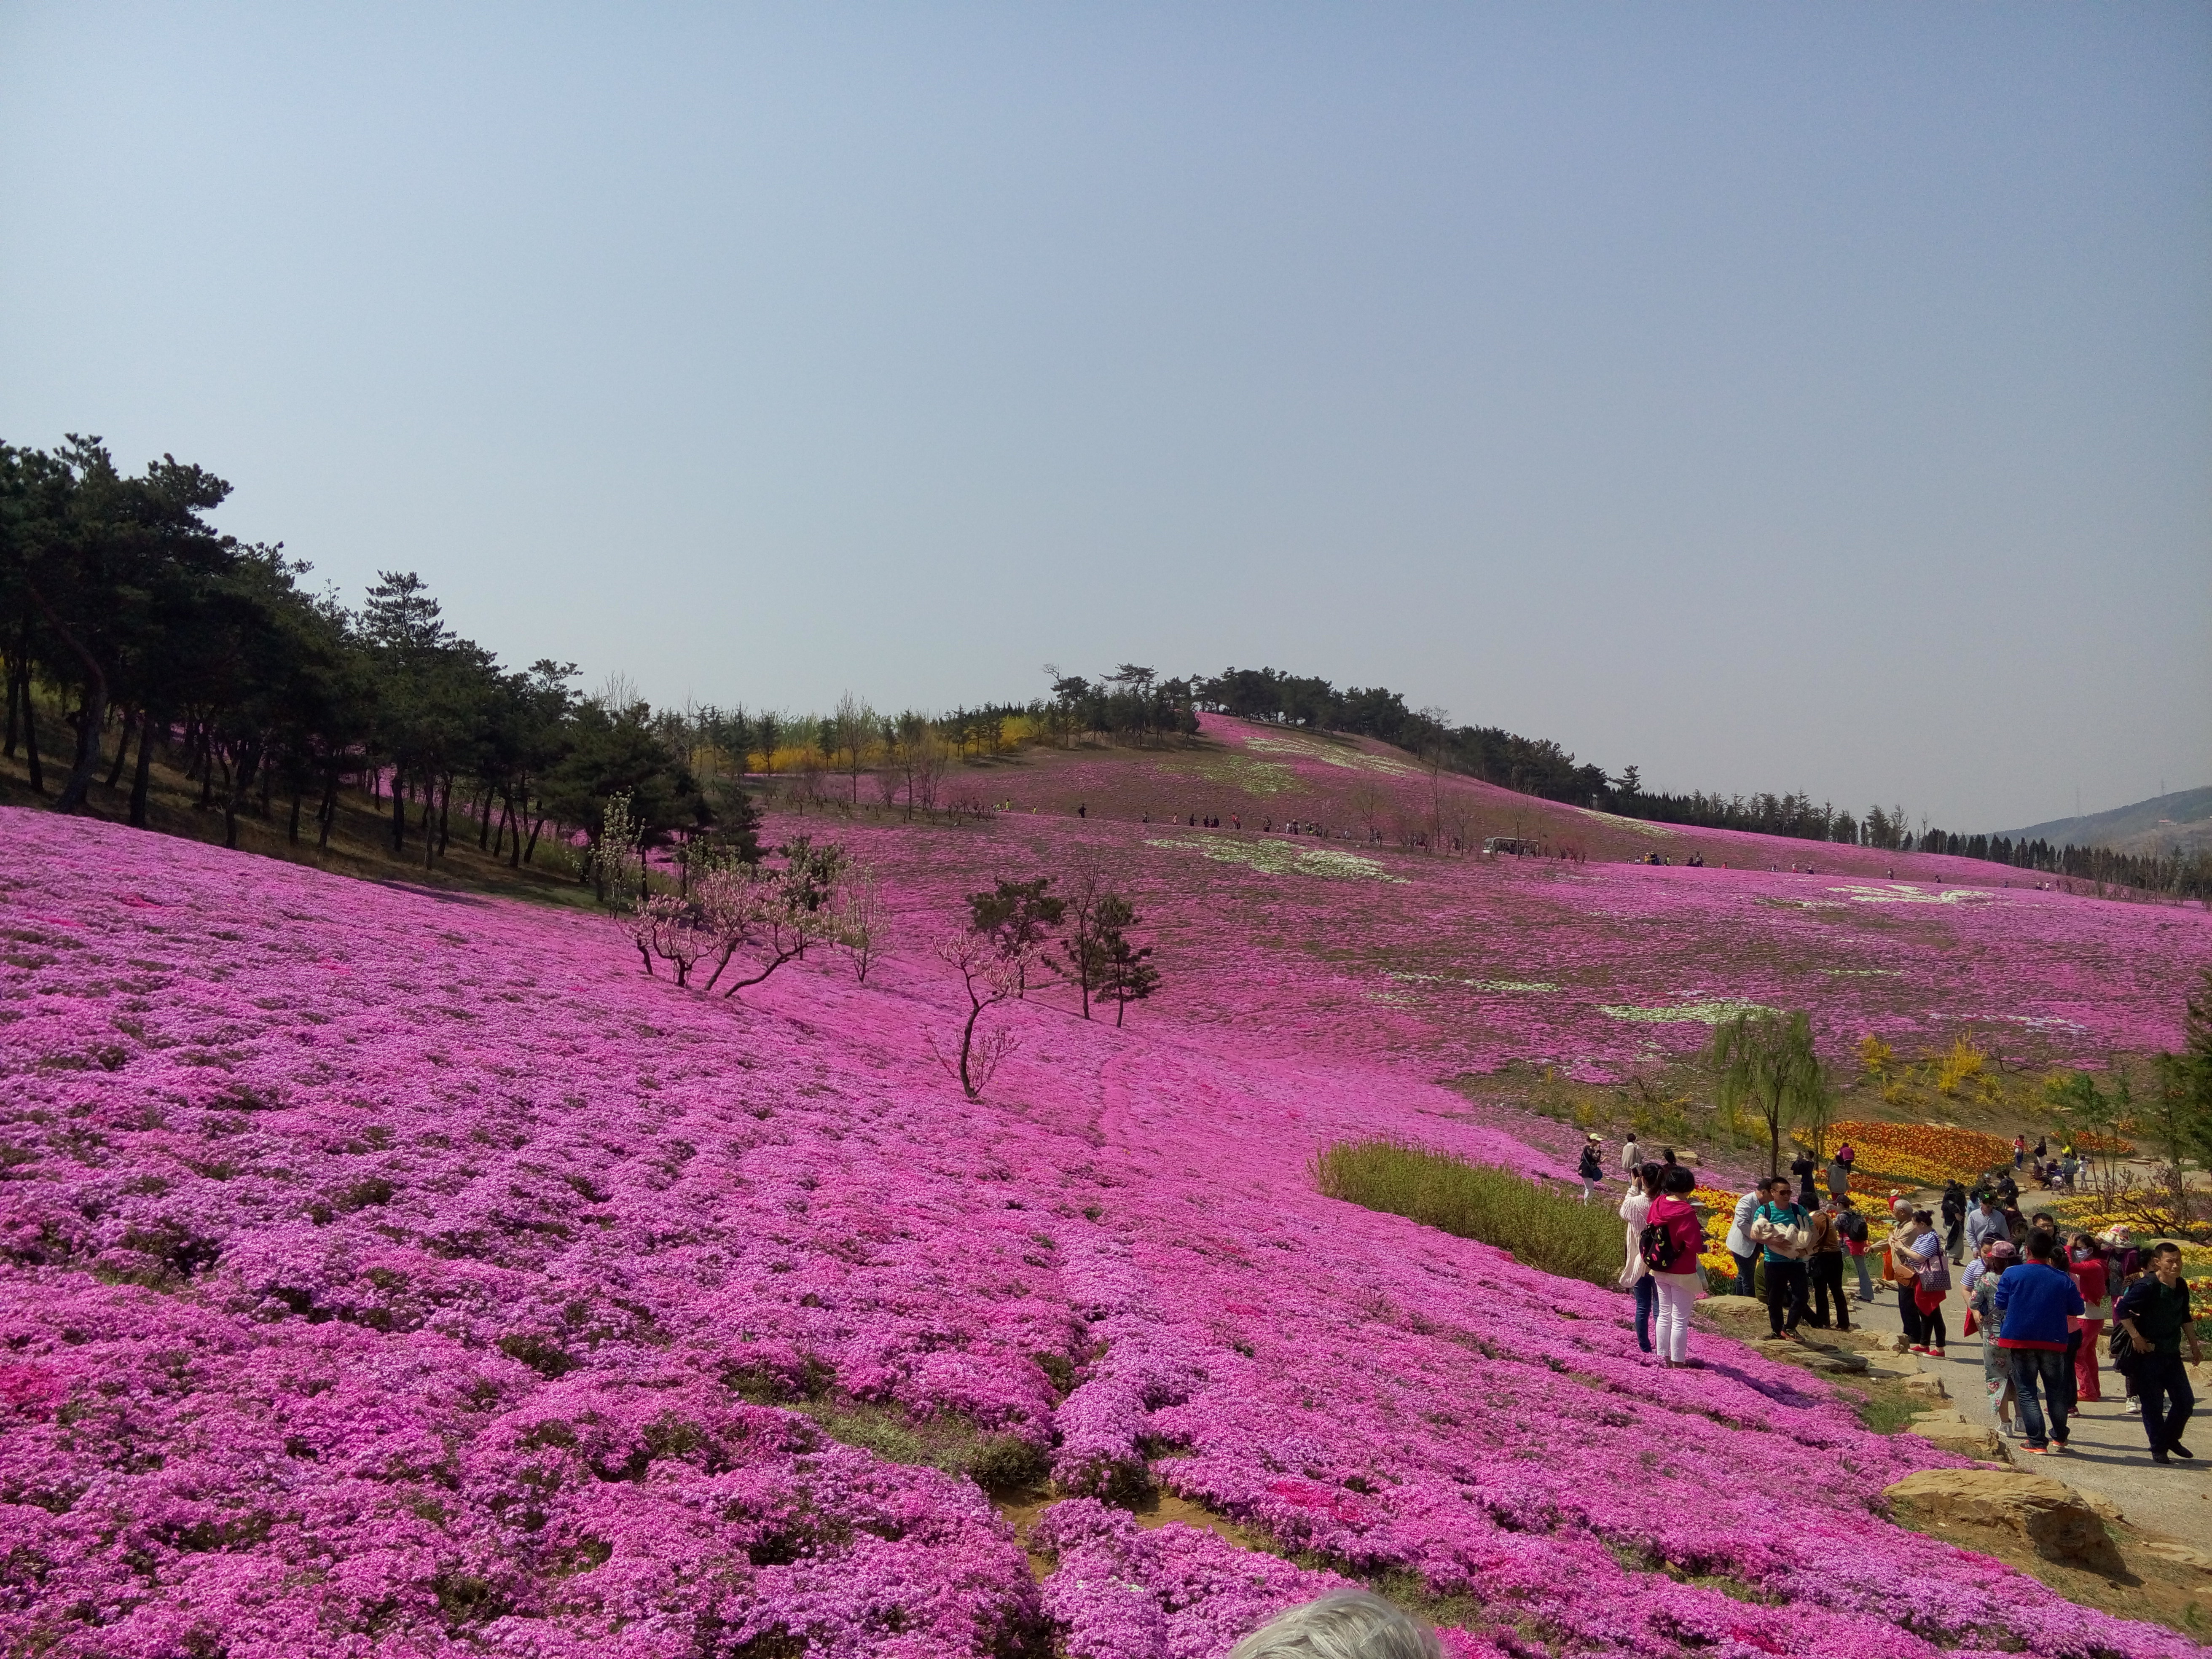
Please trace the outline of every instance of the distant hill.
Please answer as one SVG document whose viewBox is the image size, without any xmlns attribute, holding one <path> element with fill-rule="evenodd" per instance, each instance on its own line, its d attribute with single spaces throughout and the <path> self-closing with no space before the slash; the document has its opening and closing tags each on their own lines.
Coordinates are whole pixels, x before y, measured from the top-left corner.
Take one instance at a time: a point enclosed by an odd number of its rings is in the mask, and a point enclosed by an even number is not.
<svg viewBox="0 0 2212 1659">
<path fill-rule="evenodd" d="M 2106 811 L 2050 822 L 2002 833 L 2015 842 L 2041 840 L 2053 846 L 2100 847 L 2130 854 L 2168 855 L 2212 849 L 2212 787 L 2201 787 L 2166 794 Z"/>
</svg>

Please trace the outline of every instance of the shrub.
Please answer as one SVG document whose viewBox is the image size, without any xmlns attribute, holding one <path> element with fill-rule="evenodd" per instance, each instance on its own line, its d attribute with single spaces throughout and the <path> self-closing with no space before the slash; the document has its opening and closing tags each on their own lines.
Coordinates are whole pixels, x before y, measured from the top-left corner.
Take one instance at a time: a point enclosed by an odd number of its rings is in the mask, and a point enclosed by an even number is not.
<svg viewBox="0 0 2212 1659">
<path fill-rule="evenodd" d="M 1474 1238 L 1511 1252 L 1518 1261 L 1542 1270 L 1606 1286 L 1616 1283 L 1624 1261 L 1621 1224 L 1611 1203 L 1583 1205 L 1577 1197 L 1498 1168 L 1478 1164 L 1398 1141 L 1378 1139 L 1334 1145 L 1317 1155 L 1312 1169 L 1317 1188 L 1326 1195 L 1401 1216 L 1462 1237 Z"/>
</svg>

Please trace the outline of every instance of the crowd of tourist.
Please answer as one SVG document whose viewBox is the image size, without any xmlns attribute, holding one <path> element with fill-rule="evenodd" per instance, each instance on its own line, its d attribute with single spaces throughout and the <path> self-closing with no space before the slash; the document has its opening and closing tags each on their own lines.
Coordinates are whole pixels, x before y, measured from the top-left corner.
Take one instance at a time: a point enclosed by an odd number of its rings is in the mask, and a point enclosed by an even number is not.
<svg viewBox="0 0 2212 1659">
<path fill-rule="evenodd" d="M 2194 1458 L 2183 1437 L 2196 1401 L 2185 1363 L 2203 1364 L 2177 1243 L 2137 1244 L 2127 1226 L 2064 1236 L 2051 1211 L 2021 1213 L 2018 1181 L 2008 1171 L 1972 1190 L 1951 1181 L 1930 1208 L 1893 1194 L 1880 1242 L 1851 1192 L 1855 1155 L 1846 1144 L 1822 1167 L 1806 1155 L 1738 1199 L 1725 1237 L 1737 1296 L 1764 1300 L 1772 1337 L 1808 1344 L 1806 1329 L 1851 1329 L 1850 1304 L 1876 1301 L 1869 1258 L 1879 1262 L 1881 1282 L 1893 1290 L 1906 1349 L 1937 1360 L 1946 1358 L 1954 1266 L 1966 1304 L 1964 1335 L 1981 1335 L 1984 1385 L 1999 1429 L 2040 1456 L 2063 1454 L 2082 1403 L 2100 1403 L 2106 1368 L 2124 1379 L 2127 1414 L 2141 1417 L 2154 1464 Z M 1633 1293 L 1638 1346 L 1668 1365 L 1687 1364 L 1688 1309 L 1702 1288 L 1703 1225 L 1688 1198 L 1696 1180 L 1668 1148 L 1662 1161 L 1645 1162 L 1632 1134 L 1622 1147 L 1626 1258 L 1620 1283 Z M 1586 1204 L 1607 1179 L 1601 1136 L 1587 1135 L 1576 1169 Z M 2063 1183 L 2072 1181 L 2070 1146 L 2047 1166 Z M 2021 1138 L 2015 1170 L 2048 1155 L 2043 1141 L 2031 1152 Z M 1856 1268 L 1856 1293 L 1846 1295 L 1845 1261 Z"/>
</svg>

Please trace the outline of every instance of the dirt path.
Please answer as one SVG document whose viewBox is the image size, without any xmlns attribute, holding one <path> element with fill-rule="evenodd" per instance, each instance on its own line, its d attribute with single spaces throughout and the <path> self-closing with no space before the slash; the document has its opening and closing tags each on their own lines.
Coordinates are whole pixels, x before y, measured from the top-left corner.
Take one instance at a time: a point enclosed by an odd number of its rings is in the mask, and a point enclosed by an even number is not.
<svg viewBox="0 0 2212 1659">
<path fill-rule="evenodd" d="M 2045 1458 L 2029 1454 L 2025 1437 L 2003 1442 L 2013 1464 L 2051 1476 L 2116 1504 L 2133 1524 L 2200 1545 L 2212 1541 L 2212 1366 L 2199 1366 L 2190 1372 L 2199 1405 L 2186 1437 L 2199 1454 L 2194 1464 L 2153 1465 L 2141 1418 L 2124 1413 L 2124 1380 L 2106 1369 L 2103 1402 L 2084 1402 L 2070 1426 L 2070 1447 L 2063 1455 Z M 1897 1370 L 1917 1369 L 1940 1379 L 1961 1417 L 1970 1424 L 1996 1425 L 1984 1383 L 1982 1338 L 1965 1336 L 1964 1297 L 1954 1288 L 1944 1310 L 1950 1339 L 1942 1361 L 1909 1353 L 1890 1357 L 1884 1363 Z M 1902 1331 L 1894 1291 L 1879 1294 L 1875 1304 L 1852 1304 L 1853 1323 L 1893 1336 Z"/>
</svg>

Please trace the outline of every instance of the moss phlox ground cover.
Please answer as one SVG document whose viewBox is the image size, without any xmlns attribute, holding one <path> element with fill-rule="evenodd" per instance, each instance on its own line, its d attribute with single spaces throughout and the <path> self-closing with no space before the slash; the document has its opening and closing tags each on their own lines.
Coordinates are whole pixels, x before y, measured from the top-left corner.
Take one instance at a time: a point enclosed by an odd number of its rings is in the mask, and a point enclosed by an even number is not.
<svg viewBox="0 0 2212 1659">
<path fill-rule="evenodd" d="M 749 1656 L 1218 1655 L 1254 1621 L 1338 1578 L 1389 1575 L 1474 1608 L 1458 1654 L 1580 1653 L 2181 1655 L 2183 1638 L 2073 1606 L 2010 1570 L 1894 1528 L 1878 1513 L 1884 1485 L 1948 1458 L 1915 1439 L 1877 1437 L 1803 1372 L 1701 1336 L 1710 1370 L 1664 1373 L 1641 1362 L 1619 1296 L 1523 1268 L 1502 1252 L 1318 1197 L 1305 1173 L 1314 1147 L 1354 1133 L 1403 1133 L 1462 1156 L 1525 1165 L 1528 1147 L 1451 1115 L 1458 1097 L 1314 1038 L 1227 1031 L 1218 988 L 1120 1032 L 1041 1001 L 1006 1011 L 1023 1046 L 978 1103 L 922 1060 L 922 1037 L 953 1018 L 952 990 L 927 952 L 958 868 L 900 884 L 890 949 L 862 989 L 834 962 L 810 960 L 732 1003 L 645 978 L 611 924 L 342 879 L 107 826 L 7 812 L 0 986 L 1 1644 L 83 1659 L 403 1654 Z M 837 1442 L 818 1401 L 961 1420 L 1047 1462 L 1067 1492 L 1029 1541 L 1052 1565 L 1040 1585 L 1009 1526 L 972 1482 Z M 1152 1484 L 1209 1507 L 1310 1568 L 1182 1524 L 1143 1528 L 1121 1504 Z M 1282 879 L 1176 855 L 1176 866 L 1255 884 Z"/>
</svg>

